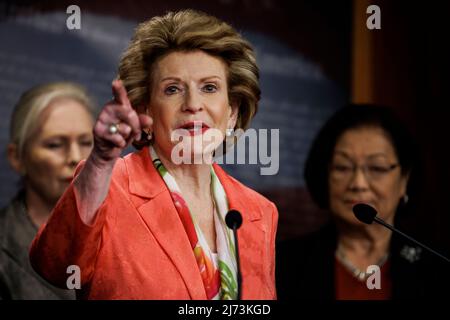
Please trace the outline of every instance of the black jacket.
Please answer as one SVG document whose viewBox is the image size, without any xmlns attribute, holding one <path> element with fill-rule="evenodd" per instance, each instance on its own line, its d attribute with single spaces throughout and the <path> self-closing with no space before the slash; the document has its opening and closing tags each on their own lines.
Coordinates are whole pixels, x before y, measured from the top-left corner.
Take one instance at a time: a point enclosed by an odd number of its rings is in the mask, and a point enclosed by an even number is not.
<svg viewBox="0 0 450 320">
<path fill-rule="evenodd" d="M 37 230 L 26 212 L 23 199 L 24 194 L 20 193 L 8 206 L 0 211 L 0 299 L 31 299 L 74 299 L 75 295 L 73 291 L 59 289 L 50 285 L 36 273 L 32 268 L 29 261 L 29 248 Z"/>
<path fill-rule="evenodd" d="M 277 244 L 276 257 L 276 276 L 278 300 L 307 299 L 334 300 L 335 296 L 334 280 L 335 252 L 337 240 L 337 233 L 333 224 L 327 224 L 318 231 L 303 237 L 285 241 Z M 390 249 L 390 261 L 392 285 L 392 299 L 414 299 L 429 298 L 448 299 L 450 295 L 450 265 L 440 258 L 432 256 L 423 250 L 418 254 L 409 254 L 414 250 L 418 250 L 417 246 L 393 234 Z"/>
</svg>

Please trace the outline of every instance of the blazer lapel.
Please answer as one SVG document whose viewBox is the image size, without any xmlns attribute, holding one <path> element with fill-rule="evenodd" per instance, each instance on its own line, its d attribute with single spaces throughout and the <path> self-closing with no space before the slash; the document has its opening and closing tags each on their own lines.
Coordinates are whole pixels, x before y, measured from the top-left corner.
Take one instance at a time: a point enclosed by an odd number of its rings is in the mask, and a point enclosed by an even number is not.
<svg viewBox="0 0 450 320">
<path fill-rule="evenodd" d="M 271 230 L 266 230 L 267 226 L 262 223 L 262 212 L 255 198 L 249 193 L 244 190 L 241 184 L 226 174 L 222 168 L 214 163 L 214 169 L 226 193 L 230 210 L 236 210 L 241 213 L 243 220 L 242 227 L 237 231 L 238 237 L 239 250 L 242 278 L 242 299 L 253 299 L 261 295 L 261 291 L 266 289 L 256 284 L 262 284 L 261 279 L 264 275 L 262 274 L 264 269 L 263 262 L 268 260 L 267 254 L 270 254 L 268 250 L 264 250 L 267 237 L 266 234 Z"/>
<path fill-rule="evenodd" d="M 126 164 L 129 175 L 129 191 L 133 194 L 145 199 L 135 203 L 137 209 L 143 220 L 162 248 L 166 253 L 180 273 L 192 299 L 207 299 L 205 290 L 193 251 L 186 233 L 177 212 L 169 192 L 163 180 L 153 165 L 151 159 L 147 146 L 137 153 L 135 153 L 125 159 Z"/>
</svg>

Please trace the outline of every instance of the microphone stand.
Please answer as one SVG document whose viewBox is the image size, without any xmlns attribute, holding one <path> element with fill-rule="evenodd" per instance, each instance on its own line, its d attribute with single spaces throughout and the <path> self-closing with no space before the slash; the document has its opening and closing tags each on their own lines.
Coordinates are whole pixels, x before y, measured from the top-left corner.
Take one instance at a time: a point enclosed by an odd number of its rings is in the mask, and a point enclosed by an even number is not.
<svg viewBox="0 0 450 320">
<path fill-rule="evenodd" d="M 241 300 L 242 277 L 241 275 L 240 260 L 238 240 L 237 229 L 241 228 L 242 222 L 242 216 L 239 211 L 235 210 L 230 210 L 227 214 L 225 218 L 226 225 L 233 230 L 233 234 L 235 242 L 235 248 L 236 258 L 237 270 L 236 274 L 237 278 L 237 300 Z"/>
<path fill-rule="evenodd" d="M 446 257 L 432 249 L 409 236 L 397 229 L 392 226 L 376 216 L 375 215 L 374 220 L 374 221 L 380 224 L 394 232 L 398 233 L 399 234 L 416 244 L 432 253 L 440 257 L 446 261 L 450 263 L 450 260 Z"/>
<path fill-rule="evenodd" d="M 437 256 L 443 259 L 450 264 L 450 259 L 432 249 L 409 236 L 377 217 L 377 213 L 376 209 L 369 205 L 364 203 L 359 203 L 353 206 L 352 210 L 356 218 L 360 221 L 366 224 L 370 224 L 374 221 L 390 230 L 399 234 L 414 243 Z"/>
<path fill-rule="evenodd" d="M 236 224 L 237 223 L 233 224 L 233 233 L 235 241 L 235 249 L 237 260 L 236 258 L 237 266 L 237 289 L 238 291 L 237 300 L 241 300 L 241 287 L 242 281 L 241 274 L 239 250 L 238 240 Z"/>
</svg>

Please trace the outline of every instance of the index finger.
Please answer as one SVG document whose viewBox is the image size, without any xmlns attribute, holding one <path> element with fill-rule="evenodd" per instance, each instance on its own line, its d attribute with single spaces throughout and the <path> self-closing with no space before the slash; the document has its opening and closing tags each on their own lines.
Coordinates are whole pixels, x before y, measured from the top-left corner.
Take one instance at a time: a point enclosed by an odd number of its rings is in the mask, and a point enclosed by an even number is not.
<svg viewBox="0 0 450 320">
<path fill-rule="evenodd" d="M 130 108 L 131 108 L 131 105 L 125 88 L 121 80 L 115 79 L 112 83 L 112 90 L 114 97 L 115 101 L 122 105 L 126 106 Z"/>
</svg>

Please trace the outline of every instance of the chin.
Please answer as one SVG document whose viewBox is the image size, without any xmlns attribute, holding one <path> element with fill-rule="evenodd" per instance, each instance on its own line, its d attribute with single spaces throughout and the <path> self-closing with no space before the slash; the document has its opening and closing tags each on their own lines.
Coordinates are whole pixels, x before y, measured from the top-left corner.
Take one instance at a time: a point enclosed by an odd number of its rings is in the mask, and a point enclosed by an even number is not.
<svg viewBox="0 0 450 320">
<path fill-rule="evenodd" d="M 194 159 L 200 159 L 201 160 L 201 164 L 212 164 L 213 158 L 212 153 L 210 152 L 205 152 L 202 150 L 197 152 L 192 152 L 191 156 L 193 160 Z M 198 160 L 194 160 L 196 161 Z"/>
<path fill-rule="evenodd" d="M 71 182 L 61 182 L 57 190 L 53 190 L 55 191 L 53 195 L 59 199 L 64 193 L 66 189 L 70 186 Z"/>
</svg>

